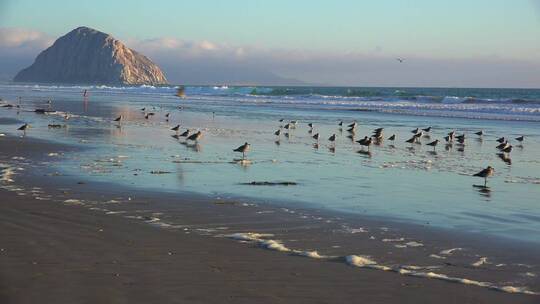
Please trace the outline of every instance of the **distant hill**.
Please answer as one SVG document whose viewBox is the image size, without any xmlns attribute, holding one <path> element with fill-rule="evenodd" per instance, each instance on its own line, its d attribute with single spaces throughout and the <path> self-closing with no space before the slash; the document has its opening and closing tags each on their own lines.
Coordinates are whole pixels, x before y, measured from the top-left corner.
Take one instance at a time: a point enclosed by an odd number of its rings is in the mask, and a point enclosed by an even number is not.
<svg viewBox="0 0 540 304">
<path fill-rule="evenodd" d="M 139 85 L 143 84 L 154 85 L 167 84 L 167 80 L 160 68 L 145 56 L 127 47 L 120 41 L 107 34 L 88 27 L 79 27 L 56 40 L 53 45 L 40 53 L 31 66 L 22 70 L 15 76 L 14 81 L 19 82 L 62 83 L 108 84 L 117 85 Z"/>
</svg>

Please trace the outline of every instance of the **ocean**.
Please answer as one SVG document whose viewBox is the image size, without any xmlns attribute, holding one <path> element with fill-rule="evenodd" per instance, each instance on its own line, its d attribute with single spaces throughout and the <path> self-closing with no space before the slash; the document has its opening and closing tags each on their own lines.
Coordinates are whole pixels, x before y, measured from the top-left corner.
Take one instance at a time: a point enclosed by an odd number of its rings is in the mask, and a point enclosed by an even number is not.
<svg viewBox="0 0 540 304">
<path fill-rule="evenodd" d="M 81 153 L 49 156 L 58 172 L 81 179 L 96 180 L 169 192 L 189 192 L 230 199 L 240 198 L 246 201 L 262 202 L 291 207 L 302 207 L 389 218 L 396 221 L 415 223 L 536 243 L 540 243 L 540 160 L 540 89 L 391 88 L 186 86 L 186 98 L 175 97 L 177 86 L 154 87 L 150 86 L 123 87 L 51 85 L 28 85 L 5 83 L 0 85 L 0 96 L 5 104 L 21 105 L 20 109 L 0 108 L 0 117 L 19 120 L 2 126 L 0 132 L 11 135 L 24 135 L 16 129 L 22 121 L 32 124 L 26 136 L 87 147 Z M 397 138 L 394 142 L 387 140 L 366 150 L 354 141 L 370 135 L 375 128 L 384 128 L 384 139 L 395 133 Z M 185 140 L 170 129 L 178 124 L 185 130 L 202 131 L 203 137 L 196 143 Z M 487 180 L 489 188 L 479 187 L 485 180 L 471 176 L 489 165 L 495 168 L 495 175 Z M 427 136 L 421 138 L 421 144 L 406 143 L 413 129 L 432 127 Z M 446 145 L 443 137 L 452 130 L 466 136 L 465 144 Z M 513 146 L 512 153 L 503 154 L 495 148 L 499 137 L 506 137 Z M 238 162 L 242 155 L 232 150 L 246 142 L 252 144 L 246 162 Z M 346 125 L 356 121 L 358 126 L 354 134 L 337 125 L 341 120 Z M 296 128 L 290 130 L 282 129 L 289 121 L 297 121 Z M 442 140 L 435 149 L 424 145 L 436 139 Z M 45 116 L 33 112 L 35 108 L 51 109 Z M 334 133 L 338 139 L 334 144 L 327 140 Z M 48 124 L 62 124 L 63 128 L 47 128 Z M 120 114 L 124 118 L 119 124 L 112 121 Z M 258 186 L 254 183 L 278 183 L 273 186 Z M 318 143 L 311 136 L 316 133 L 321 135 Z M 486 134 L 480 137 L 473 133 L 481 130 Z M 89 98 L 82 97 L 83 90 L 88 90 Z M 524 142 L 515 141 L 517 136 L 524 136 Z M 281 127 L 282 133 L 279 137 L 273 134 Z M 312 133 L 307 123 L 315 124 Z"/>
</svg>

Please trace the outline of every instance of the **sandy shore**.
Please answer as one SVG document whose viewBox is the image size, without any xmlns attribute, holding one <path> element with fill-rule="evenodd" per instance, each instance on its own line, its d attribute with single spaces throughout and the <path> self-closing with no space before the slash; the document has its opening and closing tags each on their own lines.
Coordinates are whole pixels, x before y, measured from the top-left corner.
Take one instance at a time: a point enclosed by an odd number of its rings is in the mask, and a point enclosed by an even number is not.
<svg viewBox="0 0 540 304">
<path fill-rule="evenodd" d="M 133 203 L 120 211 L 128 213 L 154 206 L 182 214 L 187 227 L 194 227 L 198 223 L 214 222 L 219 226 L 234 227 L 234 231 L 256 226 L 262 232 L 280 233 L 286 230 L 303 236 L 310 235 L 304 227 L 317 231 L 329 229 L 289 214 L 268 213 L 262 220 L 253 218 L 253 210 L 248 208 L 236 208 L 227 202 L 210 202 L 202 198 L 145 192 L 130 192 L 126 194 L 127 189 L 100 187 L 104 185 L 82 183 L 69 177 L 43 178 L 28 176 L 23 182 L 28 190 L 37 184 L 52 196 L 51 200 L 39 200 L 29 194 L 20 195 L 15 191 L 0 190 L 0 303 L 359 303 L 537 303 L 538 296 L 505 293 L 479 287 L 450 283 L 445 281 L 404 276 L 389 272 L 352 267 L 338 260 L 334 261 L 312 259 L 281 252 L 261 249 L 255 244 L 247 244 L 200 233 L 187 233 L 185 229 L 163 229 L 144 220 L 104 214 L 103 207 L 93 209 L 79 204 L 58 203 L 70 198 L 78 201 L 133 196 Z M 37 159 L 52 151 L 69 151 L 73 149 L 26 138 L 2 138 L 0 148 L 5 159 L 14 156 Z M 425 241 L 447 237 L 442 234 L 425 234 Z M 295 246 L 309 249 L 309 237 L 302 242 L 295 242 Z M 108 212 L 119 212 L 118 203 L 107 207 Z M 358 241 L 354 248 L 368 247 L 370 243 Z M 379 223 L 363 223 L 368 227 Z M 374 254 L 383 249 L 372 248 Z"/>
</svg>

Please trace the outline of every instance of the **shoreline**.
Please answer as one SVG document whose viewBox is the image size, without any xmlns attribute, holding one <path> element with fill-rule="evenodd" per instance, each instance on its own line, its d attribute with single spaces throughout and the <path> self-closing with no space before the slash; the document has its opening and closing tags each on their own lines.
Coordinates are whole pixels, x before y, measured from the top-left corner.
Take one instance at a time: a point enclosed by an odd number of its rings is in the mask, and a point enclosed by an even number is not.
<svg viewBox="0 0 540 304">
<path fill-rule="evenodd" d="M 300 260 L 309 260 L 306 267 L 314 267 L 309 263 L 318 263 L 316 268 L 339 267 L 338 272 L 356 270 L 361 278 L 369 273 L 377 278 L 375 284 L 392 284 L 405 281 L 409 284 L 419 284 L 425 287 L 432 296 L 441 295 L 456 289 L 465 288 L 465 294 L 488 299 L 490 303 L 504 303 L 507 297 L 513 303 L 533 301 L 535 296 L 505 293 L 463 284 L 454 284 L 437 280 L 416 278 L 370 269 L 355 269 L 342 262 L 338 263 L 295 257 L 286 245 L 307 254 L 319 249 L 318 254 L 329 256 L 349 256 L 366 254 L 384 262 L 380 264 L 367 263 L 365 268 L 374 268 L 403 259 L 412 262 L 425 262 L 420 256 L 427 248 L 444 250 L 466 247 L 476 243 L 480 238 L 464 239 L 452 232 L 412 225 L 392 223 L 384 220 L 365 217 L 350 217 L 331 212 L 299 209 L 284 209 L 280 207 L 245 203 L 234 200 L 221 200 L 200 196 L 179 196 L 175 194 L 116 187 L 103 187 L 98 183 L 87 183 L 60 176 L 41 178 L 28 176 L 23 172 L 25 190 L 19 192 L 26 195 L 17 195 L 17 191 L 8 192 L 1 190 L 0 195 L 10 202 L 24 202 L 24 204 L 8 205 L 14 209 L 28 207 L 34 213 L 46 213 L 50 209 L 69 214 L 69 218 L 78 218 L 82 215 L 94 217 L 93 221 L 123 225 L 122 229 L 147 229 L 158 238 L 163 234 L 173 234 L 177 239 L 195 237 L 205 249 L 212 248 L 217 242 L 227 247 L 223 251 L 232 250 L 239 257 L 247 255 L 261 255 L 263 260 L 269 254 L 280 259 L 288 259 L 284 263 L 294 268 Z M 482 257 L 476 257 L 474 251 L 472 256 L 446 256 L 439 262 L 436 258 L 433 264 L 450 264 L 446 272 L 451 278 L 456 269 L 467 271 L 475 269 L 469 265 Z M 50 151 L 54 145 L 25 137 L 23 145 L 32 143 L 32 152 L 27 157 L 35 157 Z M 479 244 L 484 253 L 494 254 L 505 249 L 505 244 L 491 244 L 488 239 Z M 499 269 L 475 275 L 478 281 L 507 274 Z M 65 223 L 42 223 L 45 230 L 60 224 L 61 230 L 70 230 L 77 221 Z M 421 247 L 400 248 L 395 246 L 413 242 L 412 238 L 423 243 Z M 375 243 L 367 237 L 356 236 L 374 234 L 379 238 L 384 237 L 389 240 Z M 323 270 L 324 276 L 340 282 L 340 273 L 327 273 Z M 317 248 L 316 244 L 339 244 L 340 248 Z M 326 298 L 336 300 L 335 289 L 328 289 Z M 311 287 L 323 290 L 328 278 Z M 243 266 L 251 269 L 261 264 L 258 260 Z M 418 294 L 418 289 L 413 297 L 422 300 L 430 295 Z M 96 244 L 104 251 L 113 250 L 105 244 Z M 519 248 L 519 242 L 506 242 L 514 249 Z M 228 238 L 239 238 L 249 244 L 240 244 Z M 341 290 L 346 293 L 357 293 L 357 288 Z M 352 231 L 343 234 L 343 222 Z M 511 260 L 523 255 L 516 249 Z M 261 247 L 274 250 L 253 250 L 248 247 Z M 4 224 L 14 220 L 5 214 Z M 1 152 L 10 155 L 3 144 Z M 384 303 L 399 302 L 396 297 Z M 60 150 L 66 149 L 60 145 L 53 148 Z M 527 249 L 529 255 L 538 250 Z M 293 294 L 284 297 L 290 301 Z M 1 140 L 18 140 L 10 137 Z M 48 203 L 47 196 L 55 202 Z M 404 241 L 394 241 L 403 237 Z M 91 194 L 98 190 L 100 194 Z M 340 254 L 346 251 L 350 255 Z"/>
</svg>

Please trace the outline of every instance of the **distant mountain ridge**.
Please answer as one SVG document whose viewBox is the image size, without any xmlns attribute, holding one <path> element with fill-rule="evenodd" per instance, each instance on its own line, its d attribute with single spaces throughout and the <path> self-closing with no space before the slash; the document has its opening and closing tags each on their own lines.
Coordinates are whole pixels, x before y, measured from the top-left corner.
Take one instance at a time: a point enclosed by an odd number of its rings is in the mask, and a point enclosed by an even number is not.
<svg viewBox="0 0 540 304">
<path fill-rule="evenodd" d="M 31 66 L 20 71 L 14 78 L 15 82 L 66 83 L 72 84 L 76 83 L 122 85 L 157 85 L 168 84 L 166 77 L 158 66 L 145 56 L 125 46 L 122 42 L 107 34 L 88 27 L 78 27 L 55 41 L 53 45 L 40 53 Z"/>
</svg>

